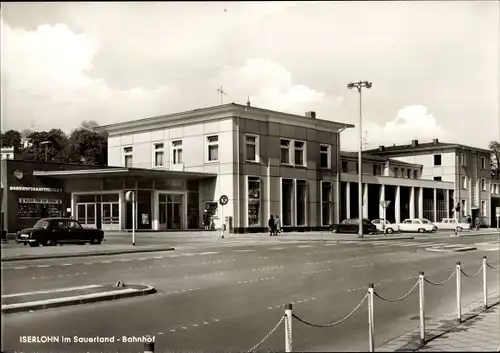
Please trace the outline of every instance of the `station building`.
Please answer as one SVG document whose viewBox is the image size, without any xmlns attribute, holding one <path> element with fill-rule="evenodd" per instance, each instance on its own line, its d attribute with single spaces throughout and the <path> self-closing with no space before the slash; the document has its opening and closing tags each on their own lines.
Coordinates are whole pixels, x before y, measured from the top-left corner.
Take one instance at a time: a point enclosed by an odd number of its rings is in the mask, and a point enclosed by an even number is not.
<svg viewBox="0 0 500 353">
<path fill-rule="evenodd" d="M 108 166 L 95 166 L 10 160 L 2 160 L 3 210 L 4 226 L 10 233 L 32 225 L 40 218 L 50 216 L 72 216 L 85 226 L 108 230 L 131 230 L 134 215 L 138 231 L 202 230 L 207 219 L 211 229 L 219 229 L 224 224 L 229 231 L 239 233 L 266 232 L 269 215 L 279 216 L 285 231 L 306 231 L 328 229 L 330 224 L 358 216 L 357 153 L 341 152 L 340 133 L 354 125 L 317 118 L 314 112 L 296 115 L 237 104 L 228 104 L 208 108 L 103 126 L 99 128 L 108 132 Z M 372 219 L 384 217 L 380 201 L 391 201 L 385 213 L 389 221 L 398 222 L 407 218 L 420 217 L 435 221 L 454 216 L 456 184 L 452 179 L 430 175 L 426 160 L 414 159 L 406 160 L 389 155 L 377 154 L 377 150 L 363 152 L 363 216 Z M 136 212 L 133 216 L 131 204 L 125 201 L 126 191 L 136 191 Z M 219 198 L 227 195 L 228 203 L 221 207 Z"/>
</svg>

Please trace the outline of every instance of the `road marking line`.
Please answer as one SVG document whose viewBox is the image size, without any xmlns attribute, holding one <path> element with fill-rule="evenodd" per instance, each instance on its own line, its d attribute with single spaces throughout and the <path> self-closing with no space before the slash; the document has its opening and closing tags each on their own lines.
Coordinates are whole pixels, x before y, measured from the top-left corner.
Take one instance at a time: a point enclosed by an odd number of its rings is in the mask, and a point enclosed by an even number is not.
<svg viewBox="0 0 500 353">
<path fill-rule="evenodd" d="M 122 259 L 119 261 L 126 262 L 131 261 L 131 259 Z"/>
<path fill-rule="evenodd" d="M 214 318 L 213 321 L 218 322 L 220 321 L 220 319 Z"/>
<path fill-rule="evenodd" d="M 87 265 L 95 264 L 92 262 L 85 262 L 82 264 Z M 123 261 L 130 261 L 128 260 L 120 260 Z"/>
<path fill-rule="evenodd" d="M 85 275 L 88 273 L 84 272 L 82 273 Z"/>
<path fill-rule="evenodd" d="M 164 257 L 162 256 L 157 256 L 153 258 L 157 259 L 161 259 Z"/>
<path fill-rule="evenodd" d="M 176 330 L 175 329 L 171 329 L 170 332 L 176 332 Z"/>
<path fill-rule="evenodd" d="M 70 266 L 73 264 L 69 263 L 65 263 L 67 264 L 63 264 L 60 266 Z"/>
<path fill-rule="evenodd" d="M 182 327 L 182 329 L 186 330 L 188 328 L 186 327 Z"/>
<path fill-rule="evenodd" d="M 52 293 L 69 291 L 81 289 L 85 289 L 101 287 L 103 285 L 86 285 L 88 286 L 84 286 L 72 287 L 64 288 L 48 290 L 30 292 L 2 295 L 2 298 L 6 298 L 20 296 L 25 296 L 30 295 L 41 294 Z"/>
<path fill-rule="evenodd" d="M 50 265 L 38 265 L 37 267 L 41 268 L 50 267 Z"/>
<path fill-rule="evenodd" d="M 18 270 L 22 269 L 26 269 L 28 267 L 26 266 L 23 266 L 19 267 L 15 267 L 14 269 Z"/>
<path fill-rule="evenodd" d="M 63 275 L 61 274 L 59 274 L 58 277 L 63 277 Z"/>
<path fill-rule="evenodd" d="M 198 327 L 198 324 L 194 324 L 191 326 L 195 327 Z"/>
<path fill-rule="evenodd" d="M 146 258 L 138 258 L 137 260 L 139 261 L 146 260 L 148 259 Z"/>
<path fill-rule="evenodd" d="M 204 325 L 208 325 L 210 323 L 206 321 L 203 322 Z"/>
<path fill-rule="evenodd" d="M 269 310 L 273 309 L 273 307 L 269 307 L 266 309 L 271 309 Z"/>
<path fill-rule="evenodd" d="M 162 332 L 158 332 L 158 335 L 163 335 L 165 333 Z"/>
</svg>

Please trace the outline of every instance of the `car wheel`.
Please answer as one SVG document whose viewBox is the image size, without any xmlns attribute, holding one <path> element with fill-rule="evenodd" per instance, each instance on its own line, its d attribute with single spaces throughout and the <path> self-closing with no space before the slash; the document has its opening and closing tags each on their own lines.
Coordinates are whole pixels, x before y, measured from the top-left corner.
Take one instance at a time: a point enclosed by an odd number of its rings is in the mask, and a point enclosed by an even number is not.
<svg viewBox="0 0 500 353">
<path fill-rule="evenodd" d="M 54 240 L 49 239 L 47 240 L 43 243 L 43 246 L 56 246 L 57 244 L 58 243 Z"/>
<path fill-rule="evenodd" d="M 393 229 L 391 228 L 387 228 L 386 231 L 387 234 L 392 234 L 393 233 Z"/>
<path fill-rule="evenodd" d="M 417 232 L 421 233 L 425 233 L 425 229 L 421 228 L 417 230 L 419 231 Z"/>
<path fill-rule="evenodd" d="M 461 227 L 457 227 L 457 232 L 461 232 L 463 229 Z"/>
<path fill-rule="evenodd" d="M 96 245 L 101 244 L 101 240 L 100 240 L 96 238 L 94 238 L 93 240 L 92 238 L 91 244 L 92 244 Z"/>
</svg>

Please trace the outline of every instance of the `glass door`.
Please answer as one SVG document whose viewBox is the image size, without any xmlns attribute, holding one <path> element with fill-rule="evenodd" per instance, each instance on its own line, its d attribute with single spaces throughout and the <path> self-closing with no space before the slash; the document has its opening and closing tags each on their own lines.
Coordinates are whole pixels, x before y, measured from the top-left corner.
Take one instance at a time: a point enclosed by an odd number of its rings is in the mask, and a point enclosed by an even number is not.
<svg viewBox="0 0 500 353">
<path fill-rule="evenodd" d="M 102 208 L 102 230 L 119 230 L 119 222 L 120 218 L 119 217 L 119 204 L 114 202 L 103 202 L 101 206 Z"/>
<path fill-rule="evenodd" d="M 96 203 L 81 203 L 77 204 L 77 219 L 82 226 L 82 227 L 89 228 L 96 228 Z"/>
</svg>

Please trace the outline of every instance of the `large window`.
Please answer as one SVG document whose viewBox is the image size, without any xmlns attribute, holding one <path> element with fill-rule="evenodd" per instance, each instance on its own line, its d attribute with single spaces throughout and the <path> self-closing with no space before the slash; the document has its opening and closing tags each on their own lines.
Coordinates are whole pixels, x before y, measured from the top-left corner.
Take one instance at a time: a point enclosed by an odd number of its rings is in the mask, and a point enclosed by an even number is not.
<svg viewBox="0 0 500 353">
<path fill-rule="evenodd" d="M 466 154 L 462 154 L 461 157 L 461 166 L 466 166 L 467 162 L 466 164 L 467 161 Z"/>
<path fill-rule="evenodd" d="M 305 142 L 301 141 L 294 141 L 294 164 L 297 166 L 304 166 L 306 165 L 305 160 Z"/>
<path fill-rule="evenodd" d="M 467 189 L 467 178 L 466 176 L 462 176 L 461 179 L 461 185 L 462 189 Z"/>
<path fill-rule="evenodd" d="M 484 170 L 486 169 L 486 159 L 485 157 L 481 157 L 481 169 Z"/>
<path fill-rule="evenodd" d="M 289 226 L 293 225 L 294 201 L 294 184 L 292 179 L 282 179 L 282 197 L 281 201 L 282 207 L 282 226 Z"/>
<path fill-rule="evenodd" d="M 261 201 L 260 197 L 261 193 L 261 182 L 259 177 L 253 177 L 249 176 L 248 179 L 248 226 L 257 226 L 261 225 Z"/>
<path fill-rule="evenodd" d="M 434 166 L 441 166 L 442 161 L 442 157 L 441 154 L 437 154 L 433 156 L 434 158 Z"/>
<path fill-rule="evenodd" d="M 158 143 L 154 144 L 154 166 L 157 167 L 162 167 L 164 164 L 164 144 L 162 143 Z"/>
<path fill-rule="evenodd" d="M 462 199 L 461 202 L 461 209 L 462 215 L 463 217 L 467 216 L 468 211 L 467 208 L 467 201 L 466 199 Z"/>
<path fill-rule="evenodd" d="M 280 146 L 281 152 L 280 156 L 282 165 L 283 164 L 291 164 L 290 156 L 291 142 L 290 140 L 281 139 Z"/>
<path fill-rule="evenodd" d="M 485 201 L 481 201 L 481 214 L 482 216 L 486 216 L 487 214 L 487 202 Z"/>
<path fill-rule="evenodd" d="M 330 169 L 331 167 L 331 146 L 329 145 L 320 145 L 320 167 L 323 168 Z"/>
<path fill-rule="evenodd" d="M 259 137 L 255 135 L 248 135 L 248 134 L 245 136 L 246 140 L 246 160 L 249 161 L 254 162 L 258 162 L 259 160 Z"/>
<path fill-rule="evenodd" d="M 219 152 L 219 143 L 218 136 L 214 135 L 216 136 L 208 136 L 207 139 L 208 162 L 214 161 L 218 161 L 219 159 L 218 150 Z"/>
<path fill-rule="evenodd" d="M 307 225 L 307 180 L 296 180 L 296 192 L 297 222 L 297 226 L 303 226 Z"/>
<path fill-rule="evenodd" d="M 172 149 L 173 153 L 172 157 L 172 164 L 177 165 L 175 164 L 180 164 L 183 162 L 182 153 L 182 140 L 172 141 Z"/>
<path fill-rule="evenodd" d="M 481 190 L 483 191 L 487 191 L 486 185 L 486 181 L 483 177 L 481 180 Z"/>
<path fill-rule="evenodd" d="M 133 165 L 133 148 L 131 147 L 124 147 L 123 151 L 124 159 L 124 166 L 127 167 L 132 167 Z"/>
<path fill-rule="evenodd" d="M 347 173 L 348 171 L 348 162 L 346 161 L 342 161 L 341 163 L 342 173 Z"/>
<path fill-rule="evenodd" d="M 321 193 L 322 205 L 321 203 L 322 211 L 322 225 L 327 226 L 333 223 L 332 217 L 333 209 L 333 192 L 332 183 L 323 181 L 321 184 Z"/>
</svg>

